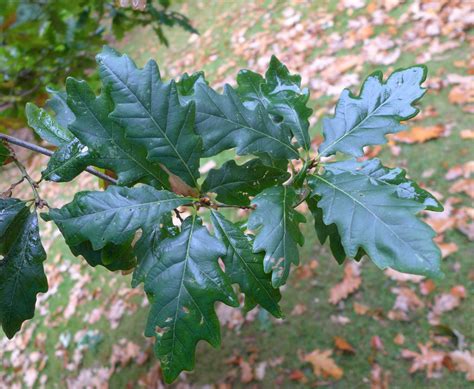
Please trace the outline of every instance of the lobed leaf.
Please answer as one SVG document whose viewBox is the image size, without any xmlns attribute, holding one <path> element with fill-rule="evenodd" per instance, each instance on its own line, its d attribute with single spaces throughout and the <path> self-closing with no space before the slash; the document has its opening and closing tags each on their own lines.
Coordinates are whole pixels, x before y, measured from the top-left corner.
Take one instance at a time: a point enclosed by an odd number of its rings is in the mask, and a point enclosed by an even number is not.
<svg viewBox="0 0 474 389">
<path fill-rule="evenodd" d="M 309 125 L 309 118 L 312 112 L 306 105 L 309 98 L 309 92 L 307 88 L 301 89 L 301 77 L 298 75 L 291 75 L 286 66 L 279 61 L 275 56 L 272 56 L 269 67 L 264 78 L 260 75 L 249 70 L 241 70 L 237 77 L 238 88 L 235 90 L 247 108 L 254 109 L 260 102 L 281 124 L 289 129 L 295 137 L 299 145 L 306 150 L 310 150 Z"/>
<path fill-rule="evenodd" d="M 276 186 L 264 190 L 252 200 L 252 205 L 256 205 L 256 210 L 251 213 L 248 223 L 248 228 L 252 230 L 261 228 L 254 241 L 253 250 L 256 253 L 263 251 L 265 252 L 264 263 L 264 269 L 266 273 L 272 272 L 272 284 L 275 288 L 281 286 L 285 283 L 289 273 L 291 263 L 297 265 L 299 261 L 298 245 L 302 246 L 304 242 L 304 238 L 299 229 L 299 224 L 306 221 L 305 217 L 296 211 L 293 207 L 295 205 L 297 198 L 295 190 L 291 187 L 285 186 Z"/>
<path fill-rule="evenodd" d="M 245 206 L 250 204 L 249 196 L 255 196 L 264 189 L 284 182 L 289 178 L 290 174 L 283 170 L 271 166 L 267 166 L 259 159 L 253 159 L 242 165 L 237 165 L 234 160 L 227 161 L 221 168 L 210 170 L 202 186 L 202 192 L 208 192 L 217 193 L 216 199 L 224 203 L 228 204 Z"/>
<path fill-rule="evenodd" d="M 25 113 L 28 121 L 28 125 L 44 140 L 51 144 L 59 147 L 66 145 L 72 141 L 74 137 L 69 130 L 59 124 L 46 110 L 39 108 L 34 103 L 26 103 Z"/>
<path fill-rule="evenodd" d="M 218 264 L 218 258 L 225 255 L 226 249 L 222 242 L 211 236 L 197 216 L 190 216 L 184 221 L 181 231 L 177 236 L 168 238 L 159 245 L 157 255 L 160 259 L 150 271 L 145 282 L 145 289 L 151 301 L 151 309 L 146 327 L 145 336 L 156 336 L 155 352 L 160 360 L 165 382 L 171 382 L 184 370 L 192 370 L 194 366 L 196 344 L 200 340 L 205 340 L 216 348 L 220 343 L 220 332 L 218 319 L 214 310 L 214 302 L 221 301 L 233 307 L 238 306 L 238 300 L 227 277 Z"/>
<path fill-rule="evenodd" d="M 425 91 L 420 85 L 426 78 L 427 68 L 423 66 L 415 66 L 407 69 L 396 70 L 384 83 L 382 72 L 376 72 L 367 78 L 363 85 L 359 96 L 353 96 L 349 90 L 344 90 L 337 104 L 334 117 L 324 119 L 323 123 L 324 141 L 319 148 L 319 154 L 323 156 L 334 155 L 337 151 L 358 157 L 363 155 L 363 147 L 367 145 L 386 144 L 385 134 L 400 132 L 405 128 L 399 122 L 410 119 L 418 113 L 418 109 L 411 106 L 424 95 Z"/>
<path fill-rule="evenodd" d="M 0 261 L 0 322 L 8 338 L 12 338 L 20 329 L 23 322 L 33 317 L 35 308 L 37 294 L 46 292 L 48 288 L 47 279 L 44 272 L 43 263 L 46 258 L 46 254 L 41 243 L 38 226 L 37 213 L 31 213 L 24 203 L 16 199 L 6 198 L 8 199 L 0 199 L 0 254 L 4 256 Z"/>
<path fill-rule="evenodd" d="M 197 182 L 199 175 L 199 162 L 202 152 L 202 139 L 194 132 L 195 107 L 193 101 L 182 107 L 179 100 L 176 85 L 173 81 L 166 83 L 162 82 L 156 62 L 151 61 L 142 69 L 138 69 L 132 60 L 125 55 L 121 56 L 113 50 L 107 48 L 97 57 L 101 78 L 105 85 L 110 88 L 115 107 L 110 117 L 125 128 L 128 139 L 141 144 L 147 149 L 149 160 L 161 163 L 191 186 L 198 187 Z"/>
<path fill-rule="evenodd" d="M 152 163 L 146 158 L 147 152 L 143 146 L 135 143 L 126 138 L 125 130 L 108 117 L 113 110 L 115 105 L 106 89 L 98 98 L 85 81 L 79 81 L 69 78 L 67 84 L 68 103 L 76 118 L 70 125 L 70 129 L 78 139 L 92 151 L 94 157 L 91 163 L 95 166 L 112 170 L 117 174 L 119 185 L 131 185 L 139 181 L 161 188 L 169 189 L 170 186 L 167 175 L 159 165 Z"/>
<path fill-rule="evenodd" d="M 144 185 L 136 188 L 109 186 L 105 192 L 95 192 L 87 191 L 77 193 L 72 202 L 59 209 L 51 209 L 49 213 L 42 215 L 45 220 L 53 220 L 64 236 L 68 245 L 73 247 L 87 241 L 91 243 L 93 250 L 100 250 L 110 243 L 119 245 L 130 240 L 138 229 L 149 230 L 159 223 L 163 215 L 179 206 L 191 202 L 192 198 L 179 197 L 173 193 L 166 191 L 159 191 L 149 186 Z"/>
<path fill-rule="evenodd" d="M 360 162 L 353 159 L 334 163 L 326 164 L 325 169 L 335 174 L 339 174 L 345 172 L 362 175 L 369 177 L 371 181 L 374 185 L 388 185 L 393 187 L 397 196 L 402 199 L 409 199 L 417 202 L 423 205 L 424 209 L 439 212 L 443 210 L 443 207 L 435 197 L 427 191 L 419 187 L 419 185 L 406 177 L 406 171 L 400 168 L 390 168 L 384 167 L 379 159 L 375 158 L 370 160 Z"/>
<path fill-rule="evenodd" d="M 348 172 L 343 172 L 336 174 L 328 170 L 321 176 L 310 176 L 309 183 L 313 194 L 322 197 L 317 206 L 323 210 L 323 220 L 326 225 L 336 224 L 338 232 L 341 234 L 342 244 L 348 256 L 355 257 L 361 248 L 382 269 L 389 267 L 402 272 L 437 277 L 441 275 L 440 268 L 440 251 L 432 240 L 435 234 L 431 228 L 416 218 L 415 214 L 425 206 L 413 200 L 396 197 L 397 187 L 392 185 L 383 184 L 375 185 L 370 176 Z"/>
<path fill-rule="evenodd" d="M 257 254 L 252 252 L 252 240 L 242 232 L 238 226 L 225 219 L 223 215 L 213 209 L 211 212 L 211 219 L 214 229 L 216 237 L 226 246 L 226 254 L 221 257 L 225 265 L 225 272 L 233 283 L 237 283 L 246 297 L 246 307 L 249 309 L 256 304 L 259 304 L 277 318 L 282 318 L 282 313 L 278 303 L 281 298 L 280 292 L 272 286 L 271 275 L 264 272 L 263 261 L 263 254 Z"/>
</svg>

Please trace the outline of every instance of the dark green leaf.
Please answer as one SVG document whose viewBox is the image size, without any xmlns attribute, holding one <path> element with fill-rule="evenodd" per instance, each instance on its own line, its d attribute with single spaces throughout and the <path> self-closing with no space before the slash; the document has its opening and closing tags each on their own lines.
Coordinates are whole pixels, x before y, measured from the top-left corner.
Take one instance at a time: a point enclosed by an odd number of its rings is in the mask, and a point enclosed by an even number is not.
<svg viewBox="0 0 474 389">
<path fill-rule="evenodd" d="M 80 143 L 79 139 L 74 139 L 68 144 L 61 146 L 51 157 L 48 162 L 47 168 L 42 173 L 43 179 L 56 182 L 69 182 L 86 169 L 89 165 L 95 161 L 95 157 L 94 156 L 87 147 Z"/>
<path fill-rule="evenodd" d="M 125 137 L 125 132 L 123 128 L 109 118 L 114 106 L 109 94 L 105 91 L 97 98 L 86 82 L 68 78 L 67 83 L 68 103 L 77 119 L 70 125 L 70 129 L 84 145 L 94 152 L 95 159 L 92 165 L 103 168 L 107 168 L 114 171 L 118 177 L 119 185 L 130 185 L 140 181 L 161 188 L 170 188 L 167 175 L 159 165 L 151 163 L 146 157 L 146 150 L 142 145 L 133 143 Z"/>
<path fill-rule="evenodd" d="M 205 340 L 216 348 L 220 343 L 220 332 L 218 319 L 214 310 L 215 301 L 221 301 L 232 306 L 238 306 L 238 300 L 234 293 L 229 280 L 218 264 L 218 258 L 226 255 L 226 248 L 220 241 L 211 236 L 196 216 L 191 216 L 183 223 L 181 233 L 175 237 L 168 238 L 159 245 L 157 256 L 159 260 L 149 273 L 145 283 L 145 289 L 151 301 L 151 309 L 146 328 L 145 336 L 156 336 L 155 351 L 160 360 L 165 381 L 169 383 L 175 379 L 182 370 L 192 370 L 194 366 L 196 344 L 200 340 Z"/>
<path fill-rule="evenodd" d="M 180 103 L 175 82 L 162 83 L 156 62 L 151 61 L 142 69 L 138 69 L 130 58 L 125 55 L 121 56 L 110 49 L 105 49 L 98 57 L 101 77 L 106 85 L 111 88 L 111 93 L 116 106 L 110 117 L 125 128 L 127 138 L 143 145 L 148 150 L 148 159 L 161 163 L 191 186 L 196 187 L 199 176 L 199 161 L 202 151 L 202 140 L 194 131 L 195 107 L 193 101 L 183 107 Z"/>
<path fill-rule="evenodd" d="M 35 105 L 31 103 L 27 103 L 25 111 L 28 121 L 28 125 L 33 128 L 38 135 L 44 140 L 58 147 L 65 145 L 71 142 L 74 138 L 70 131 L 60 126 L 54 118 L 49 115 L 44 109 L 39 108 Z"/>
<path fill-rule="evenodd" d="M 278 289 L 273 288 L 271 281 L 271 275 L 264 272 L 263 263 L 263 254 L 256 254 L 252 252 L 252 241 L 240 230 L 238 226 L 228 221 L 218 212 L 213 210 L 211 214 L 211 218 L 216 237 L 226 246 L 227 252 L 222 258 L 225 265 L 225 272 L 229 277 L 232 283 L 238 283 L 241 290 L 246 296 L 246 305 L 248 309 L 257 303 L 278 318 L 283 317 L 278 302 L 282 298 Z"/>
<path fill-rule="evenodd" d="M 305 217 L 296 211 L 293 207 L 297 200 L 296 192 L 293 188 L 285 186 L 277 186 L 266 189 L 258 195 L 252 200 L 252 204 L 256 206 L 256 210 L 251 213 L 248 224 L 248 227 L 253 230 L 262 227 L 254 242 L 253 251 L 257 253 L 263 251 L 265 252 L 264 265 L 264 269 L 266 273 L 272 272 L 272 285 L 277 288 L 285 283 L 289 273 L 291 263 L 295 264 L 299 264 L 299 255 L 297 245 L 303 245 L 304 238 L 299 229 L 299 224 L 306 221 Z"/>
<path fill-rule="evenodd" d="M 265 152 L 277 159 L 294 159 L 299 157 L 295 148 L 291 143 L 291 135 L 288 129 L 274 123 L 263 106 L 259 105 L 253 110 L 248 109 L 243 105 L 235 91 L 227 84 L 222 95 L 216 92 L 203 82 L 196 82 L 194 98 L 196 105 L 196 124 L 197 132 L 202 136 L 204 144 L 204 156 L 209 157 L 217 154 L 226 149 L 236 148 L 237 155 L 244 155 Z"/>
<path fill-rule="evenodd" d="M 383 166 L 380 160 L 375 158 L 367 161 L 359 162 L 355 160 L 350 160 L 333 163 L 325 165 L 325 169 L 332 172 L 334 174 L 338 174 L 346 172 L 368 176 L 375 185 L 389 185 L 396 188 L 396 195 L 400 198 L 413 200 L 423 205 L 425 209 L 433 211 L 442 211 L 443 207 L 433 195 L 421 188 L 413 181 L 407 178 L 405 170 L 398 168 L 387 168 Z"/>
<path fill-rule="evenodd" d="M 4 144 L 0 139 L 0 165 L 1 167 L 10 155 L 10 151 L 9 150 Z"/>
<path fill-rule="evenodd" d="M 135 245 L 134 249 L 138 262 L 138 264 L 133 274 L 132 281 L 132 287 L 137 287 L 140 283 L 145 282 L 146 277 L 151 268 L 157 263 L 158 259 L 157 253 L 158 245 L 165 239 L 177 235 L 179 232 L 178 228 L 173 225 L 171 214 L 164 214 L 160 225 L 156 225 L 151 231 L 144 231 L 141 237 Z"/>
<path fill-rule="evenodd" d="M 346 254 L 342 245 L 341 240 L 339 233 L 335 224 L 325 225 L 323 218 L 323 213 L 321 209 L 317 206 L 318 201 L 316 196 L 307 199 L 307 203 L 310 210 L 314 218 L 314 223 L 316 232 L 319 240 L 321 244 L 324 244 L 329 237 L 331 251 L 334 257 L 339 264 L 343 263 L 346 257 Z"/>
<path fill-rule="evenodd" d="M 100 250 L 109 243 L 120 245 L 132 238 L 138 229 L 149 230 L 155 225 L 160 223 L 162 215 L 181 205 L 188 203 L 193 199 L 178 196 L 168 191 L 159 191 L 151 187 L 145 185 L 135 188 L 111 186 L 104 192 L 95 192 L 87 191 L 77 193 L 72 202 L 59 209 L 51 209 L 49 214 L 42 214 L 46 220 L 53 220 L 58 226 L 70 247 L 76 246 L 87 241 L 91 242 L 93 250 Z"/>
<path fill-rule="evenodd" d="M 367 145 L 386 144 L 385 134 L 400 132 L 405 128 L 399 122 L 410 119 L 418 113 L 418 109 L 411 106 L 424 95 L 426 89 L 419 87 L 425 79 L 427 70 L 424 66 L 416 66 L 406 69 L 402 69 L 395 72 L 384 83 L 382 72 L 376 72 L 369 76 L 363 85 L 360 95 L 355 97 L 349 90 L 344 90 L 337 104 L 334 118 L 326 118 L 323 123 L 325 141 L 319 147 L 319 155 L 326 156 L 333 154 L 338 151 L 358 157 L 363 155 L 363 147 Z"/>
<path fill-rule="evenodd" d="M 389 267 L 402 272 L 432 276 L 440 276 L 440 251 L 432 240 L 435 234 L 433 230 L 414 216 L 419 211 L 424 209 L 424 205 L 412 200 L 397 197 L 397 187 L 392 185 L 374 185 L 373 180 L 369 176 L 344 172 L 337 174 L 328 171 L 322 176 L 311 176 L 309 182 L 314 195 L 322 196 L 317 205 L 323 210 L 323 219 L 326 226 L 335 223 L 342 239 L 342 244 L 348 256 L 355 257 L 361 247 L 382 270 Z"/>
<path fill-rule="evenodd" d="M 23 322 L 33 317 L 36 301 L 36 295 L 47 291 L 48 287 L 43 265 L 46 255 L 40 240 L 37 217 L 36 213 L 30 213 L 25 204 L 15 199 L 0 200 L 0 254 L 4 256 L 0 261 L 0 322 L 7 336 L 11 338 L 19 331 Z"/>
<path fill-rule="evenodd" d="M 278 119 L 282 121 L 282 125 L 287 126 L 297 140 L 299 145 L 308 151 L 310 147 L 310 141 L 308 129 L 309 125 L 308 119 L 313 111 L 306 106 L 309 98 L 309 93 L 308 89 L 301 89 L 301 77 L 298 75 L 291 75 L 286 66 L 279 61 L 275 56 L 272 56 L 269 67 L 265 75 L 265 79 L 258 74 L 248 70 L 244 70 L 240 71 L 237 77 L 238 88 L 236 90 L 247 108 L 254 109 L 258 103 L 262 104 L 268 111 Z"/>
<path fill-rule="evenodd" d="M 264 189 L 285 182 L 290 176 L 288 172 L 272 167 L 264 165 L 260 159 L 254 159 L 242 165 L 237 165 L 234 160 L 227 161 L 221 168 L 211 170 L 206 178 L 202 186 L 202 191 L 217 193 L 217 200 L 227 204 L 240 205 L 246 206 L 250 204 L 249 196 L 255 196 Z"/>
<path fill-rule="evenodd" d="M 99 265 L 104 267 L 111 271 L 125 270 L 129 270 L 135 267 L 137 262 L 130 241 L 129 241 L 119 245 L 109 244 L 99 250 L 93 250 L 92 246 L 90 242 L 84 242 L 76 246 L 70 247 L 72 253 L 76 256 L 82 256 L 90 266 L 95 267 Z"/>
</svg>

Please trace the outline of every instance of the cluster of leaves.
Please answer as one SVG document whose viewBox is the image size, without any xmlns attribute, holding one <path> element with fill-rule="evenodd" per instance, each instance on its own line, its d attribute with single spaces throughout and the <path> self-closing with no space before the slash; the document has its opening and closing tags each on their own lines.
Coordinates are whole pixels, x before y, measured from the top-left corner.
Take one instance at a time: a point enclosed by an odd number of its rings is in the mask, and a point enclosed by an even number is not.
<svg viewBox="0 0 474 389">
<path fill-rule="evenodd" d="M 21 117 L 24 103 L 36 97 L 40 102 L 44 97 L 44 85 L 60 84 L 67 74 L 83 78 L 86 71 L 94 67 L 94 53 L 100 50 L 105 41 L 105 35 L 109 27 L 114 38 L 121 39 L 125 32 L 139 26 L 152 26 L 160 41 L 167 45 L 168 41 L 162 27 L 179 26 L 190 32 L 197 32 L 185 16 L 169 9 L 171 0 L 143 0 L 133 3 L 142 3 L 140 8 L 124 7 L 120 5 L 126 2 L 117 2 L 113 0 L 85 0 L 75 1 L 57 0 L 53 1 L 5 0 L 0 8 L 0 106 L 4 111 L 3 116 Z"/>
<path fill-rule="evenodd" d="M 236 88 L 226 85 L 222 94 L 209 87 L 202 72 L 184 76 L 177 81 L 163 81 L 155 62 L 151 61 L 140 70 L 129 57 L 107 48 L 97 58 L 102 87 L 98 97 L 86 82 L 68 78 L 65 92 L 53 94 L 49 106 L 54 114 L 30 104 L 27 108 L 29 123 L 43 139 L 58 147 L 41 176 L 45 181 L 68 182 L 90 166 L 114 171 L 117 181 L 104 191 L 79 192 L 69 204 L 40 215 L 46 220 L 55 222 L 74 254 L 83 256 L 91 266 L 101 265 L 111 270 L 133 270 L 132 286 L 143 285 L 152 306 L 144 334 L 156 338 L 155 348 L 167 382 L 173 381 L 181 371 L 193 369 L 195 346 L 200 339 L 216 346 L 220 343 L 219 323 L 213 306 L 219 301 L 233 307 L 239 307 L 238 289 L 245 295 L 245 308 L 250 309 L 258 304 L 276 317 L 281 317 L 279 288 L 286 283 L 291 265 L 299 262 L 298 247 L 305 243 L 299 225 L 307 220 L 296 208 L 305 201 L 313 215 L 316 232 L 322 244 L 329 238 L 331 251 L 338 262 L 367 255 L 382 269 L 389 267 L 402 272 L 440 277 L 440 252 L 432 239 L 435 233 L 415 215 L 422 210 L 440 211 L 442 207 L 434 197 L 408 178 L 402 169 L 384 167 L 379 159 L 360 161 L 364 146 L 386 142 L 384 135 L 403 130 L 401 123 L 419 112 L 412 106 L 426 91 L 421 86 L 427 71 L 421 65 L 396 71 L 384 82 L 381 73 L 374 73 L 365 80 L 359 97 L 344 91 L 337 105 L 335 116 L 323 122 L 325 139 L 314 156 L 310 147 L 308 91 L 301 88 L 301 80 L 273 56 L 265 77 L 245 69 L 238 74 Z M 0 321 L 10 338 L 33 313 L 36 293 L 44 291 L 46 286 L 41 265 L 45 258 L 39 239 L 36 216 L 20 199 L 3 199 L 0 210 L 0 253 L 5 256 L 0 268 Z M 222 152 L 230 160 L 201 178 L 199 169 L 201 158 L 214 156 Z M 248 218 L 234 224 L 222 210 L 229 207 L 244 208 Z M 202 208 L 209 210 L 210 230 L 197 213 Z M 230 149 L 240 156 L 238 165 Z"/>
</svg>

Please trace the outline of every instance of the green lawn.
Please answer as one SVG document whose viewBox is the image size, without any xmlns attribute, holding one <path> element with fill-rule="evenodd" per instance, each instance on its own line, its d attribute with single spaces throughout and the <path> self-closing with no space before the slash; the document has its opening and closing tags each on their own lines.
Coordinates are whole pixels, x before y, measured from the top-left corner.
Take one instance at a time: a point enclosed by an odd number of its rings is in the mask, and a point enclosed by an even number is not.
<svg viewBox="0 0 474 389">
<path fill-rule="evenodd" d="M 362 288 L 336 307 L 328 303 L 329 289 L 343 278 L 343 269 L 331 258 L 327 247 L 321 247 L 317 240 L 310 215 L 304 228 L 306 243 L 301 252 L 303 266 L 316 259 L 319 265 L 311 278 L 300 280 L 294 271 L 283 291 L 282 307 L 287 316 L 284 321 L 273 320 L 262 311 L 236 329 L 222 328 L 222 349 L 216 350 L 201 342 L 196 356 L 196 370 L 182 378 L 186 382 L 199 385 L 232 382 L 234 387 L 248 387 L 240 379 L 241 369 L 227 362 L 236 355 L 251 361 L 253 366 L 266 366 L 263 381 L 255 381 L 259 387 L 309 387 L 317 383 L 336 388 L 369 387 L 372 357 L 371 338 L 376 335 L 383 341 L 385 351 L 376 353 L 376 362 L 390 374 L 390 388 L 468 388 L 465 374 L 444 369 L 441 377 L 429 380 L 424 373 L 408 374 L 410 362 L 401 358 L 401 349 L 418 351 L 417 344 L 432 341 L 433 330 L 426 317 L 436 296 L 456 285 L 465 285 L 467 296 L 458 309 L 443 314 L 442 323 L 464 335 L 466 349 L 473 350 L 474 338 L 473 319 L 474 315 L 473 246 L 464 235 L 453 229 L 446 233 L 445 241 L 457 243 L 459 250 L 442 262 L 442 269 L 447 276 L 436 284 L 436 290 L 428 296 L 420 296 L 417 283 L 406 283 L 425 302 L 425 307 L 411 313 L 410 320 L 405 322 L 388 320 L 387 313 L 393 306 L 396 296 L 391 290 L 398 283 L 387 277 L 366 258 L 362 265 Z M 49 357 L 37 380 L 38 386 L 42 375 L 47 377 L 46 387 L 64 387 L 68 380 L 78 376 L 78 370 L 67 371 L 64 364 L 64 354 L 71 360 L 79 347 L 73 336 L 80 330 L 94 331 L 90 346 L 82 351 L 81 369 L 109 367 L 114 345 L 121 339 L 130 340 L 152 355 L 151 344 L 143 336 L 147 313 L 143 295 L 134 295 L 123 288 L 130 284 L 130 275 L 111 274 L 102 268 L 90 269 L 81 264 L 81 274 L 91 276 L 79 288 L 77 279 L 70 278 L 81 261 L 73 257 L 62 239 L 50 231 L 44 234 L 49 249 L 48 277 L 59 277 L 57 292 L 43 304 L 45 310 L 24 326 L 24 332 L 36 324 L 32 340 L 20 354 L 28 359 L 37 350 Z M 185 9 L 201 33 L 200 43 L 191 40 L 188 34 L 177 29 L 168 31 L 171 48 L 159 47 L 152 32 L 145 30 L 128 39 L 121 47 L 141 64 L 151 57 L 158 61 L 163 76 L 174 76 L 184 69 L 190 72 L 203 68 L 212 84 L 229 78 L 234 79 L 238 69 L 247 66 L 247 60 L 234 54 L 237 45 L 232 45 L 232 36 L 242 29 L 244 39 L 250 39 L 265 31 L 280 32 L 276 22 L 287 10 L 287 1 L 236 1 L 190 2 Z M 401 165 L 408 168 L 411 177 L 448 198 L 450 184 L 444 177 L 449 168 L 472 159 L 473 142 L 460 138 L 460 131 L 471 128 L 474 119 L 458 105 L 450 104 L 448 97 L 450 87 L 431 91 L 422 99 L 421 108 L 433 105 L 439 116 L 419 120 L 416 125 L 427 126 L 440 123 L 448 125 L 450 135 L 418 145 L 401 145 L 401 154 L 396 158 L 386 146 L 379 156 L 389 166 Z M 313 34 L 342 34 L 352 29 L 349 21 L 369 15 L 366 7 L 349 11 L 338 10 L 338 1 L 315 1 L 294 5 L 306 27 L 316 23 L 326 14 L 333 15 L 332 23 Z M 301 361 L 300 356 L 316 349 L 334 349 L 333 336 L 341 336 L 355 347 L 355 355 L 333 354 L 336 362 L 344 371 L 343 379 L 336 381 L 315 377 L 309 364 Z M 449 74 L 466 75 L 466 69 L 456 66 L 453 62 L 468 60 L 470 50 L 467 42 L 461 42 L 459 47 L 434 56 L 427 64 L 430 77 L 443 79 Z M 156 359 L 150 355 L 148 360 L 137 366 L 135 357 L 127 366 L 116 368 L 110 382 L 110 388 L 136 387 L 139 379 L 156 365 Z M 396 62 L 388 65 L 363 64 L 355 69 L 361 83 L 364 76 L 377 69 L 387 72 L 416 63 L 418 55 L 429 47 L 425 45 L 413 52 L 403 52 L 407 41 L 397 41 L 402 53 Z M 105 312 L 119 303 L 124 300 L 128 307 L 116 329 L 112 329 Z M 312 99 L 310 105 L 315 111 L 328 112 L 334 104 L 335 96 Z M 22 369 L 7 366 L 3 371 L 5 383 L 22 382 Z M 357 315 L 352 307 L 356 301 L 380 313 L 376 318 L 367 315 Z M 78 298 L 77 309 L 68 320 L 63 319 L 64 313 L 72 297 Z M 307 62 L 328 53 L 323 44 L 306 55 Z M 56 190 L 50 204 L 71 199 L 70 186 L 66 194 Z M 390 30 L 390 23 L 374 26 L 373 37 L 386 35 Z M 361 44 L 349 49 L 341 49 L 332 55 L 340 56 L 359 53 L 362 49 Z M 293 370 L 302 370 L 308 383 L 292 381 L 289 376 Z M 388 13 L 395 19 L 407 12 L 410 1 Z M 96 308 L 101 311 L 98 321 L 90 325 L 84 318 Z M 0 351 L 0 359 L 6 364 L 19 357 L 8 351 Z M 351 321 L 345 325 L 334 323 L 330 316 L 342 315 Z M 296 304 L 303 304 L 308 309 L 301 315 L 291 315 Z M 72 337 L 59 356 L 55 354 L 61 339 L 66 339 Z M 405 343 L 399 346 L 392 341 L 399 332 L 405 336 Z M 466 194 L 455 194 L 462 201 L 458 206 L 472 204 Z M 320 121 L 310 128 L 312 137 L 321 133 Z M 415 26 L 409 21 L 398 29 L 399 35 Z M 292 54 L 292 42 L 283 45 L 282 52 Z M 434 346 L 444 350 L 455 350 L 454 344 Z M 268 44 L 266 54 L 272 54 L 272 45 Z M 233 66 L 224 67 L 231 59 Z M 31 366 L 39 366 L 39 362 L 31 362 Z M 355 94 L 359 87 L 351 87 Z"/>
</svg>

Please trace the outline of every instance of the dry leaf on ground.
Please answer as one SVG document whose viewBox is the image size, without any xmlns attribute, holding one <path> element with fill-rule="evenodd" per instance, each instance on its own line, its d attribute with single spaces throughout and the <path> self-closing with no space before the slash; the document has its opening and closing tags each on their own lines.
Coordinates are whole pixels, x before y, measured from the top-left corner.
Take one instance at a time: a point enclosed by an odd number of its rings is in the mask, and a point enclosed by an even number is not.
<svg viewBox="0 0 474 389">
<path fill-rule="evenodd" d="M 317 349 L 312 352 L 304 356 L 304 361 L 310 363 L 313 367 L 313 371 L 316 376 L 321 376 L 325 378 L 332 377 L 338 381 L 343 375 L 343 371 L 335 362 L 331 357 L 332 353 L 332 350 L 327 350 L 321 351 Z"/>
<path fill-rule="evenodd" d="M 331 288 L 329 302 L 334 305 L 347 298 L 351 294 L 358 290 L 361 286 L 362 280 L 360 276 L 360 264 L 353 262 L 349 262 L 344 269 L 344 277 L 342 281 Z"/>
<path fill-rule="evenodd" d="M 440 137 L 444 135 L 446 128 L 442 125 L 437 125 L 433 126 L 425 127 L 417 126 L 413 127 L 409 130 L 400 132 L 392 136 L 393 139 L 399 142 L 411 144 L 414 143 L 423 143 L 429 140 L 435 139 Z"/>
<path fill-rule="evenodd" d="M 439 375 L 442 369 L 443 365 L 443 361 L 445 357 L 445 352 L 437 350 L 432 350 L 432 345 L 428 343 L 424 345 L 419 342 L 418 346 L 420 350 L 420 353 L 415 352 L 407 349 L 402 350 L 401 354 L 403 358 L 408 359 L 412 359 L 412 364 L 410 368 L 409 372 L 412 373 L 419 371 L 426 370 L 427 378 L 432 378 Z"/>
</svg>

